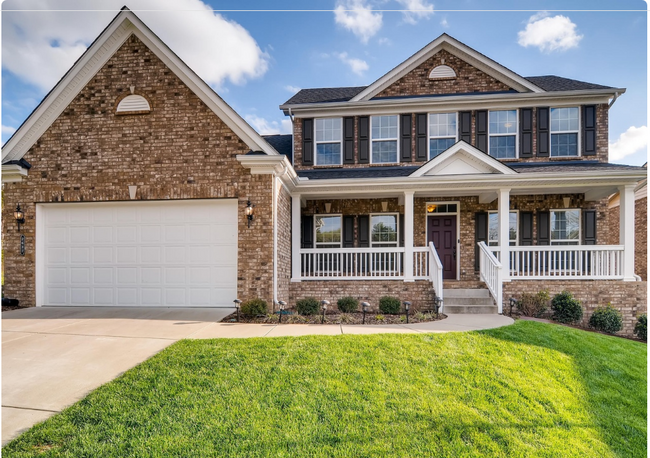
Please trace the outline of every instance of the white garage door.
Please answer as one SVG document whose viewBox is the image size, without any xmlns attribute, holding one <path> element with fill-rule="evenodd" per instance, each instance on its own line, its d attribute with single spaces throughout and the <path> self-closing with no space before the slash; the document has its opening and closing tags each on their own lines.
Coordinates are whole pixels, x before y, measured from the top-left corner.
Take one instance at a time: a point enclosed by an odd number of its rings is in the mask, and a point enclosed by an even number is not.
<svg viewBox="0 0 650 458">
<path fill-rule="evenodd" d="M 237 200 L 196 200 L 149 202 L 47 204 L 37 205 L 37 305 L 98 306 L 231 306 L 236 294 L 237 268 Z"/>
</svg>

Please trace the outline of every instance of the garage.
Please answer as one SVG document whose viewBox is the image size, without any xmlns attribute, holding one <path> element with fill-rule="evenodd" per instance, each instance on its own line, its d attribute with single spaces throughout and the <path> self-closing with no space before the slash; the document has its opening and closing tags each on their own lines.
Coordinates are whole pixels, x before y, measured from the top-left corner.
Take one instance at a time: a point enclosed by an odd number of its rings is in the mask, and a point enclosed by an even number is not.
<svg viewBox="0 0 650 458">
<path fill-rule="evenodd" d="M 36 210 L 36 306 L 119 306 L 210 307 L 231 306 L 237 291 L 237 199 L 220 199 L 216 200 L 197 200 L 38 204 Z"/>
</svg>

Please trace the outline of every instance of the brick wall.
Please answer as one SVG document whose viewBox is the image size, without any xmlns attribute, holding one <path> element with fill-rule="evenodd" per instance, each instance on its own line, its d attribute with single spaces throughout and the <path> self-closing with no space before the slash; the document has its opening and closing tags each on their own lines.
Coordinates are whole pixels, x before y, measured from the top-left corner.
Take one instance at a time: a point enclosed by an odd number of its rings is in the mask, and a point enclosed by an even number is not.
<svg viewBox="0 0 650 458">
<path fill-rule="evenodd" d="M 252 175 L 236 161 L 236 155 L 248 153 L 249 148 L 136 37 L 131 36 L 81 91 L 28 152 L 24 158 L 33 165 L 25 182 L 4 184 L 3 231 L 2 245 L 4 254 L 5 296 L 18 298 L 22 305 L 35 306 L 35 203 L 129 200 L 128 185 L 137 185 L 139 200 L 234 198 L 239 199 L 239 253 L 237 283 L 238 294 L 242 300 L 258 297 L 272 300 L 272 184 L 270 175 Z M 117 101 L 129 92 L 130 85 L 151 102 L 151 114 L 115 116 Z M 12 213 L 18 202 L 25 211 L 27 220 L 20 233 L 26 235 L 26 256 L 19 255 L 19 237 Z M 255 220 L 249 230 L 244 212 L 245 202 L 250 199 L 256 206 Z"/>
<path fill-rule="evenodd" d="M 292 204 L 291 197 L 287 189 L 282 184 L 278 183 L 279 188 L 277 209 L 278 213 L 278 266 L 277 270 L 278 274 L 278 288 L 277 299 L 287 301 L 290 295 L 291 263 L 291 208 Z"/>
<path fill-rule="evenodd" d="M 527 281 L 520 280 L 504 283 L 503 291 L 504 305 L 504 312 L 509 310 L 509 297 L 519 298 L 522 292 L 535 293 L 543 289 L 548 289 L 551 297 L 565 290 L 570 292 L 583 304 L 584 316 L 581 325 L 586 327 L 590 317 L 596 307 L 609 303 L 622 312 L 624 325 L 621 334 L 631 336 L 638 316 L 647 312 L 647 282 L 627 282 L 612 280 L 581 280 L 565 281 L 561 280 Z"/>
</svg>

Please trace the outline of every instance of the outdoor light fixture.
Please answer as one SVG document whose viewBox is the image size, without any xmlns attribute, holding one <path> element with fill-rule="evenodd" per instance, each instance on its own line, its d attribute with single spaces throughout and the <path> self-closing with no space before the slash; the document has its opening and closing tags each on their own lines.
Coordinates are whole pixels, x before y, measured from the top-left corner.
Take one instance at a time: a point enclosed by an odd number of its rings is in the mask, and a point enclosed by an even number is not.
<svg viewBox="0 0 650 458">
<path fill-rule="evenodd" d="M 330 305 L 330 302 L 326 300 L 322 300 L 321 303 L 322 316 L 321 323 L 322 325 L 324 322 L 325 315 L 327 308 L 327 306 Z"/>
<path fill-rule="evenodd" d="M 248 200 L 246 206 L 245 211 L 248 221 L 248 225 L 249 229 L 252 221 L 253 221 L 254 217 L 254 204 L 253 206 L 250 200 Z"/>
<path fill-rule="evenodd" d="M 14 217 L 17 223 L 18 228 L 18 232 L 20 232 L 20 225 L 25 223 L 25 217 L 24 213 L 21 209 L 19 204 L 18 204 L 14 213 Z"/>
<path fill-rule="evenodd" d="M 438 319 L 439 315 L 439 311 L 441 307 L 442 309 L 443 304 L 443 300 L 441 297 L 437 296 L 435 296 L 434 299 L 434 305 L 436 313 L 436 316 Z"/>
<path fill-rule="evenodd" d="M 365 324 L 365 317 L 367 312 L 370 305 L 368 302 L 362 302 L 361 304 L 362 308 L 363 316 L 362 324 Z"/>
<path fill-rule="evenodd" d="M 513 307 L 518 305 L 518 301 L 514 298 L 512 296 L 509 300 L 510 312 L 510 316 L 512 316 L 512 311 Z"/>
<path fill-rule="evenodd" d="M 427 211 L 428 213 L 432 213 L 436 210 L 437 206 L 433 204 L 429 204 L 428 206 L 427 204 Z"/>
<path fill-rule="evenodd" d="M 286 304 L 286 302 L 284 301 L 278 301 L 279 309 L 279 323 L 283 322 L 282 321 L 282 316 L 284 312 Z"/>
<path fill-rule="evenodd" d="M 330 213 L 331 209 L 331 204 L 330 202 L 326 202 L 325 205 L 325 211 L 326 213 Z"/>
<path fill-rule="evenodd" d="M 237 322 L 239 322 L 240 304 L 241 306 L 242 301 L 238 299 L 235 299 L 234 301 L 237 314 Z"/>
<path fill-rule="evenodd" d="M 406 322 L 408 325 L 409 321 L 409 312 L 411 304 L 411 302 L 409 301 L 404 301 L 403 303 L 405 308 L 406 314 Z"/>
</svg>

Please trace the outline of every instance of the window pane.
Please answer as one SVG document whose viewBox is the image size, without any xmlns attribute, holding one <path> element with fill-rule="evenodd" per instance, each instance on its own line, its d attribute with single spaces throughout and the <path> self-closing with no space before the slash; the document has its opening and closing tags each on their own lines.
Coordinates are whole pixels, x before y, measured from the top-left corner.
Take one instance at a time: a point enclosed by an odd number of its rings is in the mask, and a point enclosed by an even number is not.
<svg viewBox="0 0 650 458">
<path fill-rule="evenodd" d="M 493 111 L 489 112 L 489 134 L 513 134 L 517 132 L 516 110 L 510 110 L 506 111 Z"/>
<path fill-rule="evenodd" d="M 493 242 L 498 242 L 498 212 L 490 212 L 488 215 L 488 241 Z M 517 241 L 517 212 L 510 212 L 509 217 L 509 241 Z"/>
<path fill-rule="evenodd" d="M 456 113 L 438 113 L 429 115 L 429 137 L 452 137 L 456 138 Z"/>
<path fill-rule="evenodd" d="M 383 215 L 379 216 L 372 216 L 371 222 L 372 228 L 372 242 L 379 243 L 386 243 L 397 242 L 397 219 L 396 215 Z"/>
<path fill-rule="evenodd" d="M 444 139 L 430 139 L 430 159 L 434 158 L 441 153 L 447 150 L 447 149 L 455 144 L 455 138 L 448 138 Z"/>
<path fill-rule="evenodd" d="M 341 216 L 333 216 L 329 217 L 325 216 L 316 217 L 316 243 L 340 243 L 341 239 Z"/>
<path fill-rule="evenodd" d="M 340 143 L 322 143 L 317 145 L 317 150 L 316 165 L 337 165 L 341 163 L 341 147 Z"/>
<path fill-rule="evenodd" d="M 509 215 L 509 240 L 517 240 L 517 213 L 512 211 Z"/>
<path fill-rule="evenodd" d="M 397 138 L 398 134 L 398 127 L 397 115 L 392 115 L 388 116 L 372 116 L 372 138 L 374 139 Z"/>
<path fill-rule="evenodd" d="M 567 210 L 565 211 L 557 211 L 551 212 L 551 240 L 579 240 L 579 228 L 580 210 Z"/>
<path fill-rule="evenodd" d="M 340 142 L 341 138 L 341 118 L 329 118 L 325 119 L 315 119 L 316 129 L 315 140 L 318 142 L 324 141 L 327 142 L 331 141 L 334 142 Z"/>
<path fill-rule="evenodd" d="M 372 144 L 372 163 L 393 163 L 397 162 L 397 141 L 374 141 Z"/>
<path fill-rule="evenodd" d="M 578 133 L 568 133 L 566 134 L 551 134 L 551 156 L 578 156 Z"/>
<path fill-rule="evenodd" d="M 490 155 L 498 159 L 511 158 L 516 158 L 515 136 L 499 136 L 497 137 L 490 137 L 490 142 L 489 149 Z"/>
<path fill-rule="evenodd" d="M 551 108 L 551 132 L 566 131 L 577 131 L 579 128 L 579 109 L 576 107 L 572 107 L 568 108 Z"/>
</svg>

